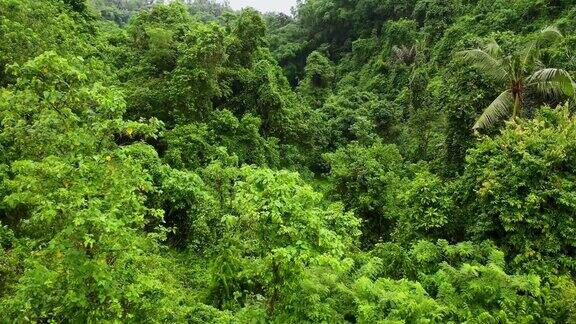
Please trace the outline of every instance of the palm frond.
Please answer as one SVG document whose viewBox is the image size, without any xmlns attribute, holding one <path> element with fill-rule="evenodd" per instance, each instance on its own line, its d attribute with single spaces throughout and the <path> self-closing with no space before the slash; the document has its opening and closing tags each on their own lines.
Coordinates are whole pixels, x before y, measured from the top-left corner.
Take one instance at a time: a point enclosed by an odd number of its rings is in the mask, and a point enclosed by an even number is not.
<svg viewBox="0 0 576 324">
<path fill-rule="evenodd" d="M 497 42 L 493 39 L 485 45 L 484 50 L 487 53 L 492 57 L 497 59 L 501 57 L 503 53 L 503 52 L 501 48 Z"/>
<path fill-rule="evenodd" d="M 529 44 L 526 48 L 524 61 L 525 65 L 529 65 L 532 62 L 538 59 L 540 47 L 541 48 L 545 42 L 549 41 L 553 41 L 563 37 L 563 36 L 557 27 L 553 26 L 549 26 L 540 31 L 536 39 Z"/>
<path fill-rule="evenodd" d="M 510 91 L 507 90 L 502 93 L 486 108 L 478 119 L 473 127 L 474 130 L 490 127 L 503 118 L 509 116 L 514 101 L 513 97 Z"/>
<path fill-rule="evenodd" d="M 458 52 L 458 54 L 464 61 L 469 63 L 481 73 L 498 81 L 504 81 L 508 77 L 508 73 L 504 67 L 503 61 L 496 58 L 491 55 L 487 52 L 483 50 L 479 49 L 472 49 L 474 50 L 469 50 Z"/>
<path fill-rule="evenodd" d="M 540 39 L 546 41 L 552 41 L 557 39 L 563 37 L 561 33 L 557 27 L 553 26 L 549 26 L 545 28 L 540 32 Z"/>
<path fill-rule="evenodd" d="M 545 65 L 541 60 L 537 59 L 538 60 L 534 60 L 534 65 L 537 70 L 543 69 L 547 67 Z"/>
<path fill-rule="evenodd" d="M 576 89 L 576 85 L 568 72 L 562 69 L 552 68 L 544 68 L 533 73 L 527 80 L 527 85 L 530 86 L 535 87 L 538 92 L 555 96 L 564 95 L 571 97 L 575 95 Z"/>
</svg>

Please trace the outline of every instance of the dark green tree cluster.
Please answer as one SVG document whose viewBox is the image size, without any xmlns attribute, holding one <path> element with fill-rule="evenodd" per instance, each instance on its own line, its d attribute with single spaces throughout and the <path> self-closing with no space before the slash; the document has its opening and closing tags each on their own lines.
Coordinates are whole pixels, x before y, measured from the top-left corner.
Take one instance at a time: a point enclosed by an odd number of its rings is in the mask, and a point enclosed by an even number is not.
<svg viewBox="0 0 576 324">
<path fill-rule="evenodd" d="M 0 0 L 0 322 L 339 323 L 576 323 L 576 139 L 575 92 L 576 8 L 571 1 L 308 0 L 299 2 L 291 14 L 261 14 L 252 8 L 233 12 L 225 1 L 79 0 Z"/>
</svg>

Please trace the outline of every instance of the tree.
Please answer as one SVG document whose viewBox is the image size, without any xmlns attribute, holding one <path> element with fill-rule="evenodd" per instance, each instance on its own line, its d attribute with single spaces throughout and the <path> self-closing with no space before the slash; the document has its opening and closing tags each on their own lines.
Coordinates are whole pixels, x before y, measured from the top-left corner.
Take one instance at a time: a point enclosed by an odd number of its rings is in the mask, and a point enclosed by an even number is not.
<svg viewBox="0 0 576 324">
<path fill-rule="evenodd" d="M 202 167 L 206 167 L 210 162 L 218 160 L 222 157 L 222 152 L 226 156 L 235 156 L 239 164 L 250 164 L 272 167 L 278 164 L 278 149 L 277 138 L 263 138 L 259 132 L 261 122 L 260 119 L 249 114 L 245 114 L 241 119 L 237 119 L 230 111 L 222 110 L 213 113 L 209 121 L 205 123 L 182 124 L 167 132 L 165 138 L 166 148 L 164 159 L 173 167 L 192 170 Z"/>
<path fill-rule="evenodd" d="M 566 108 L 554 110 L 547 108 L 540 110 L 534 120 L 521 120 L 517 123 L 509 123 L 500 135 L 493 138 L 486 138 L 471 150 L 467 158 L 467 166 L 461 181 L 463 186 L 456 190 L 456 195 L 466 199 L 457 202 L 460 212 L 456 211 L 453 217 L 457 218 L 460 213 L 466 222 L 469 235 L 477 238 L 494 240 L 510 257 L 515 267 L 541 273 L 571 271 L 576 271 L 576 236 L 573 225 L 576 220 L 575 172 L 576 156 L 573 151 L 576 146 L 576 124 Z"/>
<path fill-rule="evenodd" d="M 541 67 L 538 60 L 539 48 L 545 40 L 552 40 L 562 36 L 556 27 L 548 27 L 541 31 L 538 39 L 529 44 L 524 51 L 506 55 L 494 39 L 482 49 L 467 50 L 459 53 L 464 59 L 472 64 L 482 73 L 498 82 L 507 84 L 507 89 L 500 94 L 484 111 L 474 125 L 473 129 L 481 129 L 493 126 L 496 122 L 509 115 L 514 119 L 523 115 L 524 98 L 528 90 L 534 90 L 547 95 L 558 96 L 563 95 L 574 96 L 576 85 L 568 72 L 562 69 Z M 527 73 L 535 64 L 537 68 L 532 74 Z"/>
<path fill-rule="evenodd" d="M 299 91 L 307 98 L 310 105 L 315 108 L 321 107 L 332 90 L 335 74 L 333 64 L 326 56 L 319 52 L 315 51 L 308 56 L 305 69 L 305 77 L 299 86 Z"/>
<path fill-rule="evenodd" d="M 161 224 L 164 211 L 147 205 L 147 196 L 156 190 L 143 157 L 157 156 L 154 148 L 142 143 L 132 143 L 144 133 L 155 137 L 157 127 L 121 119 L 125 106 L 122 96 L 111 87 L 104 87 L 99 81 L 101 70 L 86 67 L 80 59 L 69 61 L 52 52 L 47 52 L 21 66 L 12 66 L 17 84 L 0 92 L 0 120 L 2 124 L 0 140 L 9 170 L 0 183 L 2 217 L 23 241 L 13 241 L 15 253 L 2 251 L 1 262 L 10 265 L 12 254 L 26 255 L 21 261 L 17 282 L 8 281 L 10 292 L 0 302 L 0 316 L 18 321 L 75 321 L 79 322 L 150 319 L 178 321 L 180 315 L 166 311 L 164 307 L 176 309 L 179 282 L 171 274 L 174 263 L 159 253 L 167 230 Z M 142 273 L 138 269 L 150 267 L 150 272 Z M 7 231 L 2 229 L 3 242 Z M 115 141 L 124 141 L 121 147 Z"/>
<path fill-rule="evenodd" d="M 86 14 L 87 6 L 86 0 L 64 0 L 64 4 L 65 2 L 72 10 L 81 14 Z"/>
<path fill-rule="evenodd" d="M 269 14 L 264 20 L 255 9 L 235 11 L 221 0 L 0 0 L 0 322 L 51 322 L 298 323 L 576 323 L 576 120 L 573 107 L 534 110 L 544 101 L 557 106 L 574 87 L 564 70 L 538 69 L 542 64 L 576 72 L 573 0 L 301 0 L 291 16 Z M 500 135 L 477 139 L 472 130 L 478 108 L 488 106 L 507 81 L 511 115 L 528 116 L 508 123 Z M 479 52 L 463 53 L 465 60 L 449 60 L 456 49 L 467 49 L 492 35 L 511 56 L 492 43 Z M 553 27 L 540 34 L 532 32 L 554 22 L 567 36 L 552 46 L 543 43 L 560 35 Z M 499 63 L 481 70 L 498 82 L 480 76 L 474 56 L 482 63 Z M 512 50 L 535 39 L 525 51 Z M 91 14 L 95 8 L 104 20 Z"/>
<path fill-rule="evenodd" d="M 331 167 L 329 178 L 332 186 L 331 191 L 336 198 L 344 202 L 347 208 L 356 212 L 363 220 L 363 242 L 368 246 L 380 240 L 386 239 L 394 223 L 395 216 L 390 208 L 391 200 L 395 199 L 395 189 L 399 182 L 402 174 L 402 156 L 395 145 L 386 145 L 379 141 L 368 147 L 353 143 L 332 153 L 327 153 L 324 157 Z"/>
<path fill-rule="evenodd" d="M 351 213 L 344 212 L 341 203 L 326 204 L 322 203 L 322 195 L 304 183 L 297 173 L 282 171 L 276 172 L 266 169 L 245 166 L 238 171 L 232 199 L 227 202 L 222 221 L 224 228 L 219 244 L 214 248 L 217 253 L 212 262 L 214 266 L 213 293 L 214 302 L 220 306 L 231 307 L 238 303 L 243 306 L 256 301 L 263 304 L 270 316 L 290 312 L 293 308 L 293 304 L 299 302 L 303 284 L 300 280 L 307 269 L 315 265 L 327 265 L 340 263 L 345 254 L 355 243 L 358 235 L 359 220 Z"/>
<path fill-rule="evenodd" d="M 248 8 L 241 11 L 236 18 L 232 32 L 233 40 L 231 45 L 232 53 L 232 59 L 236 62 L 243 66 L 249 66 L 251 65 L 254 54 L 259 47 L 264 44 L 264 38 L 266 31 L 266 25 L 260 14 L 256 10 Z"/>
</svg>

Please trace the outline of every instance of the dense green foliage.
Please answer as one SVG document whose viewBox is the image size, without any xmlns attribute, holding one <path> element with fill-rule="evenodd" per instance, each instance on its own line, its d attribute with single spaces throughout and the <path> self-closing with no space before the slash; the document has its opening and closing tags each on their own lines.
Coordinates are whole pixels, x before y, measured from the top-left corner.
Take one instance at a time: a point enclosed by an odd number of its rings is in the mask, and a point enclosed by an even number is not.
<svg viewBox="0 0 576 324">
<path fill-rule="evenodd" d="M 448 1 L 430 0 L 308 0 L 299 2 L 292 15 L 260 13 L 252 9 L 234 11 L 218 1 L 90 0 L 0 0 L 0 322 L 341 323 L 576 323 L 576 83 L 576 7 L 571 0 Z"/>
</svg>

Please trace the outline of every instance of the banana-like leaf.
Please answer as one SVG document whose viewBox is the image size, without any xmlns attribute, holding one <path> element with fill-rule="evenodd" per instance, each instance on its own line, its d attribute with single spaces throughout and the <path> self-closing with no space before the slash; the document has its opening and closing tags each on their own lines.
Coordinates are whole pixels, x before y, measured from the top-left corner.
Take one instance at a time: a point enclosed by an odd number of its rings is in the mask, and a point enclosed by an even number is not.
<svg viewBox="0 0 576 324">
<path fill-rule="evenodd" d="M 511 108 L 514 104 L 514 100 L 511 92 L 507 90 L 500 94 L 484 111 L 478 119 L 473 127 L 474 130 L 490 127 L 503 118 L 510 115 Z"/>
<path fill-rule="evenodd" d="M 479 49 L 474 49 L 458 52 L 458 55 L 474 67 L 481 73 L 498 81 L 505 81 L 508 76 L 508 73 L 504 66 L 503 61 L 499 59 L 494 57 L 487 52 L 483 50 Z M 492 48 L 491 51 L 496 49 Z"/>
<path fill-rule="evenodd" d="M 568 72 L 562 69 L 550 68 L 544 68 L 533 73 L 527 80 L 527 85 L 536 88 L 539 92 L 555 96 L 564 95 L 571 97 L 575 95 L 576 85 Z"/>
</svg>

